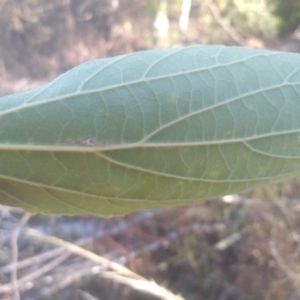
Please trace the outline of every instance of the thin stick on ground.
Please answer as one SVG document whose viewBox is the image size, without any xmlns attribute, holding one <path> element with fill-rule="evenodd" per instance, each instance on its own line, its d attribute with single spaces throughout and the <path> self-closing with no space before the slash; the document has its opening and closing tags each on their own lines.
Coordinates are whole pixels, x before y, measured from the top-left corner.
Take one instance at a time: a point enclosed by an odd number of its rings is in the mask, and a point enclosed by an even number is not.
<svg viewBox="0 0 300 300">
<path fill-rule="evenodd" d="M 49 263 L 43 266 L 37 270 L 31 273 L 30 274 L 18 279 L 15 283 L 15 286 L 19 289 L 23 288 L 25 284 L 31 283 L 33 281 L 38 278 L 39 278 L 56 267 L 58 266 L 62 263 L 70 256 L 70 252 L 67 252 L 62 254 L 55 259 Z M 3 293 L 12 291 L 14 286 L 11 282 L 10 284 L 6 284 L 0 285 L 0 294 Z"/>
<path fill-rule="evenodd" d="M 21 228 L 22 227 L 27 223 L 31 216 L 29 213 L 25 213 L 22 217 L 17 227 L 13 230 L 11 238 L 11 244 L 12 260 L 12 264 L 13 266 L 11 270 L 11 282 L 13 289 L 14 299 L 16 300 L 20 300 L 20 295 L 18 285 L 17 271 L 18 257 L 18 245 L 17 243 Z"/>
<path fill-rule="evenodd" d="M 73 253 L 85 258 L 98 264 L 101 264 L 106 266 L 113 271 L 114 271 L 113 276 L 108 273 L 101 274 L 100 276 L 112 279 L 122 283 L 129 286 L 134 289 L 137 289 L 137 287 L 144 287 L 138 289 L 148 293 L 151 294 L 161 299 L 168 300 L 184 300 L 181 296 L 175 295 L 166 289 L 156 284 L 155 282 L 147 280 L 147 279 L 133 272 L 127 268 L 117 263 L 111 261 L 94 253 L 66 241 L 53 236 L 47 235 L 33 229 L 28 229 L 26 233 L 46 242 L 55 244 L 55 245 L 64 247 Z"/>
<path fill-rule="evenodd" d="M 300 273 L 296 273 L 291 269 L 289 267 L 282 258 L 279 253 L 275 242 L 273 241 L 275 240 L 270 240 L 269 243 L 270 251 L 277 264 L 280 268 L 287 276 L 289 278 L 295 281 L 300 282 Z"/>
<path fill-rule="evenodd" d="M 27 258 L 21 261 L 18 261 L 17 269 L 19 270 L 25 268 L 29 266 L 38 264 L 57 256 L 67 251 L 65 248 L 61 247 L 62 248 L 56 248 L 34 256 L 29 258 Z M 14 266 L 11 262 L 11 264 L 0 267 L 0 273 L 6 273 L 11 272 L 14 267 Z"/>
</svg>

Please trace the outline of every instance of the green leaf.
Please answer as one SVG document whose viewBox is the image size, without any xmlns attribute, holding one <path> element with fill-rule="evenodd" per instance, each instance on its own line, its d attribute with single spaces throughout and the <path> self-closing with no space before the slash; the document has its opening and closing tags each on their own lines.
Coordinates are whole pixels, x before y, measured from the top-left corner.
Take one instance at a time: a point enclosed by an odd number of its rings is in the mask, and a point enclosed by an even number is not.
<svg viewBox="0 0 300 300">
<path fill-rule="evenodd" d="M 297 175 L 300 171 L 300 55 L 235 47 L 211 46 L 194 46 L 180 49 L 147 51 L 118 57 L 92 61 L 74 68 L 47 85 L 31 91 L 0 98 L 0 200 L 2 204 L 22 207 L 30 211 L 55 214 L 96 214 L 106 216 L 121 215 L 137 210 L 198 203 L 202 199 L 212 198 L 249 189 Z"/>
</svg>

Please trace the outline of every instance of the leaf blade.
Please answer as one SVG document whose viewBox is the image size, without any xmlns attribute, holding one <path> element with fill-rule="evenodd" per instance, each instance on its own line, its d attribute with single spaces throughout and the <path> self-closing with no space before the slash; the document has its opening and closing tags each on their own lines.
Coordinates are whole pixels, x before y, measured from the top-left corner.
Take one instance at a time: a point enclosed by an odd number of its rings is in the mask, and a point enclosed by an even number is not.
<svg viewBox="0 0 300 300">
<path fill-rule="evenodd" d="M 220 46 L 194 46 L 180 49 L 149 51 L 86 63 L 64 74 L 45 86 L 32 91 L 0 98 L 0 191 L 5 199 L 3 203 L 45 213 L 119 215 L 136 210 L 197 203 L 197 199 L 207 199 L 252 188 L 299 174 L 300 159 L 300 55 L 294 54 Z"/>
</svg>

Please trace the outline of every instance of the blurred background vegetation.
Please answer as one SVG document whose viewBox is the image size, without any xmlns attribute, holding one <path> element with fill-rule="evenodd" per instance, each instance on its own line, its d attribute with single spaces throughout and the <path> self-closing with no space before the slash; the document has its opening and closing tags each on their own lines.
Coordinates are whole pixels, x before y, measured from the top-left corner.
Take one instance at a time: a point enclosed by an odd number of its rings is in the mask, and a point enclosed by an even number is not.
<svg viewBox="0 0 300 300">
<path fill-rule="evenodd" d="M 2 79 L 14 80 L 24 78 L 31 80 L 47 80 L 87 60 L 147 49 L 179 46 L 193 44 L 222 44 L 231 45 L 235 44 L 256 47 L 281 48 L 279 38 L 290 36 L 297 31 L 300 20 L 300 0 L 177 0 L 171 1 L 161 0 L 66 0 L 0 0 L 0 75 Z"/>
<path fill-rule="evenodd" d="M 295 180 L 240 195 L 233 195 L 207 202 L 198 206 L 137 213 L 126 217 L 107 220 L 87 216 L 74 218 L 59 216 L 54 217 L 28 216 L 22 210 L 0 207 L 0 299 L 10 300 L 21 299 L 31 300 L 48 299 L 135 299 L 158 299 L 141 291 L 134 291 L 132 285 L 112 279 L 105 268 L 94 261 L 61 249 L 59 242 L 50 238 L 55 236 L 80 245 L 85 249 L 125 265 L 135 272 L 155 281 L 189 300 L 205 299 L 210 300 L 300 300 L 300 182 Z M 71 68 L 88 60 L 155 48 L 166 48 L 197 44 L 224 44 L 300 52 L 300 0 L 86 0 L 0 0 L 0 95 L 21 91 L 43 84 Z M 48 240 L 39 238 L 31 233 L 32 228 L 49 235 Z M 18 260 L 18 273 L 12 266 Z M 15 229 L 26 221 L 21 230 Z"/>
</svg>

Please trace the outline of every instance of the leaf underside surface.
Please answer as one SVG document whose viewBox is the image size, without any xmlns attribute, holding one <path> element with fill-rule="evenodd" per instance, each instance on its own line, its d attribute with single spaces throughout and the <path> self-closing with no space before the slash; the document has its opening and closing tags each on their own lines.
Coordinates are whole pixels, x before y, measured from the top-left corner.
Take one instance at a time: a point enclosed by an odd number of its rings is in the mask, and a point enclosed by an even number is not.
<svg viewBox="0 0 300 300">
<path fill-rule="evenodd" d="M 200 199 L 209 199 L 249 189 L 298 175 L 300 170 L 300 54 L 285 53 L 236 47 L 212 46 L 192 46 L 184 48 L 168 50 L 153 50 L 88 62 L 69 71 L 48 84 L 34 90 L 0 98 L 0 202 L 5 205 L 21 207 L 29 211 L 50 214 L 93 214 L 105 216 L 123 215 L 138 210 L 200 203 Z"/>
</svg>

